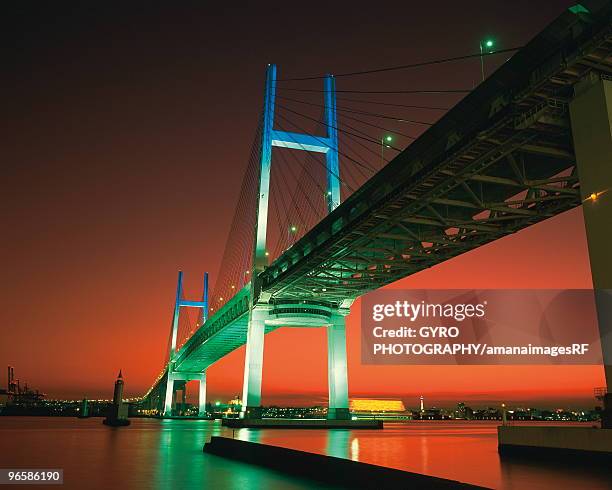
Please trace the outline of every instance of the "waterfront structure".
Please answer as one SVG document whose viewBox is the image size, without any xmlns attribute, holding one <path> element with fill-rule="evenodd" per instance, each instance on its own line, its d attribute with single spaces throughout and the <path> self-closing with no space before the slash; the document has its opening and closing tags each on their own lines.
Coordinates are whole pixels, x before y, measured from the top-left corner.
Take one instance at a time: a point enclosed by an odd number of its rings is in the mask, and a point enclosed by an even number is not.
<svg viewBox="0 0 612 490">
<path fill-rule="evenodd" d="M 37 405 L 47 396 L 37 390 L 33 390 L 28 386 L 27 381 L 22 387 L 20 380 L 15 377 L 14 367 L 8 365 L 7 372 L 7 389 L 4 393 L 5 405 L 14 405 L 28 407 Z"/>
<path fill-rule="evenodd" d="M 357 398 L 351 398 L 350 403 L 350 409 L 354 412 L 404 412 L 406 409 L 403 402 L 401 400 L 383 399 Z"/>
<path fill-rule="evenodd" d="M 606 190 L 612 186 L 610 126 L 612 70 L 609 60 L 612 47 L 610 4 L 589 2 L 567 10 L 358 190 L 340 204 L 335 106 L 335 77 L 325 76 L 326 137 L 275 130 L 276 66 L 267 66 L 262 128 L 256 152 L 260 157 L 257 186 L 256 227 L 251 268 L 245 272 L 252 279 L 225 299 L 178 351 L 174 347 L 167 365 L 144 398 L 144 406 L 170 416 L 175 380 L 199 379 L 204 387 L 207 367 L 246 343 L 242 417 L 261 418 L 261 390 L 265 333 L 280 327 L 325 327 L 328 334 L 329 418 L 349 418 L 345 317 L 353 301 L 361 295 L 582 204 L 594 281 L 607 384 L 612 382 L 612 317 L 609 313 L 612 300 L 612 266 L 609 259 L 607 234 L 612 217 L 612 202 Z M 273 146 L 326 154 L 327 202 L 329 214 L 270 264 L 266 243 L 271 155 Z M 610 395 L 605 395 L 606 415 L 611 407 Z"/>
<path fill-rule="evenodd" d="M 114 392 L 112 405 L 109 407 L 107 415 L 103 422 L 105 425 L 116 426 L 125 426 L 130 424 L 128 417 L 128 405 L 123 400 L 123 396 L 124 382 L 121 370 L 120 370 L 117 377 L 114 388 Z"/>
<path fill-rule="evenodd" d="M 454 418 L 458 419 L 471 420 L 473 417 L 473 411 L 471 407 L 467 406 L 466 406 L 464 402 L 457 403 L 457 407 L 454 414 Z"/>
<path fill-rule="evenodd" d="M 391 418 L 404 419 L 412 418 L 410 414 L 407 410 L 402 400 L 390 399 L 351 398 L 349 406 L 351 412 L 354 416 L 361 417 Z"/>
</svg>

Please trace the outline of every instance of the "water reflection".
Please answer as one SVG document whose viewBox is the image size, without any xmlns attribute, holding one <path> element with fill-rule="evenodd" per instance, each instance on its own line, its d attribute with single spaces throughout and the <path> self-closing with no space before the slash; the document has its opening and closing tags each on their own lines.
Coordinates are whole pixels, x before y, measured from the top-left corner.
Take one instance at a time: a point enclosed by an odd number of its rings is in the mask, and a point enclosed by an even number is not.
<svg viewBox="0 0 612 490">
<path fill-rule="evenodd" d="M 247 429 L 243 428 L 243 429 L 232 430 L 232 437 L 238 439 L 251 442 L 257 443 L 262 442 L 261 437 L 261 430 L 255 429 Z"/>
<path fill-rule="evenodd" d="M 5 467 L 64 468 L 64 489 L 106 490 L 110 488 L 147 489 L 236 489 L 257 488 L 275 490 L 313 488 L 309 482 L 265 469 L 202 453 L 203 444 L 213 435 L 232 436 L 231 431 L 221 427 L 220 422 L 200 421 L 133 419 L 130 428 L 111 428 L 101 425 L 101 419 L 36 418 L 32 417 L 0 417 L 0 452 Z M 250 434 L 256 439 L 259 434 Z"/>
<path fill-rule="evenodd" d="M 603 469 L 539 464 L 513 460 L 501 462 L 497 453 L 496 424 L 491 422 L 425 422 L 387 423 L 384 430 L 265 430 L 243 429 L 233 431 L 222 427 L 219 421 L 133 419 L 131 427 L 116 429 L 103 426 L 100 419 L 82 419 L 19 417 L 0 417 L 0 449 L 5 467 L 65 468 L 65 488 L 94 490 L 111 488 L 198 489 L 206 488 L 225 489 L 263 488 L 272 490 L 313 488 L 312 484 L 261 468 L 202 453 L 203 444 L 213 435 L 217 435 L 293 448 L 448 478 L 499 489 L 556 489 L 560 488 L 609 489 L 608 475 Z M 315 488 L 326 488 L 318 483 Z"/>
<path fill-rule="evenodd" d="M 326 436 L 327 441 L 326 446 L 325 454 L 340 458 L 349 459 L 349 441 L 351 438 L 351 431 L 344 429 L 333 429 L 327 431 Z"/>
<path fill-rule="evenodd" d="M 426 474 L 429 472 L 428 462 L 429 458 L 428 443 L 428 437 L 420 436 L 420 443 L 421 465 L 421 471 Z"/>
<path fill-rule="evenodd" d="M 354 461 L 359 461 L 359 440 L 356 436 L 352 441 L 351 443 L 350 454 L 350 459 Z"/>
<path fill-rule="evenodd" d="M 385 423 L 385 430 L 260 430 L 260 442 L 355 460 L 420 473 L 501 489 L 541 489 L 578 488 L 586 490 L 610 490 L 609 477 L 606 470 L 599 468 L 581 469 L 576 467 L 562 466 L 551 467 L 539 463 L 529 464 L 513 460 L 501 462 L 497 450 L 497 423 L 473 421 L 415 421 L 411 422 Z"/>
</svg>

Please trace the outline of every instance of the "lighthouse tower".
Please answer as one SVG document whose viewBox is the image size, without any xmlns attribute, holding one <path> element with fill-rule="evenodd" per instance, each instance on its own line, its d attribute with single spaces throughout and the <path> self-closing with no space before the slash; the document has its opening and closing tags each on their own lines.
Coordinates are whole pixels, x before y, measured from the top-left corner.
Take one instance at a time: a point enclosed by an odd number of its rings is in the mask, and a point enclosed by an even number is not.
<svg viewBox="0 0 612 490">
<path fill-rule="evenodd" d="M 120 369 L 117 379 L 115 383 L 113 399 L 113 404 L 116 405 L 122 404 L 123 393 L 124 383 L 122 375 L 122 371 Z"/>
<path fill-rule="evenodd" d="M 124 404 L 122 399 L 123 397 L 124 382 L 121 369 L 115 382 L 113 398 L 113 402 L 109 409 L 107 416 L 103 422 L 105 425 L 114 426 L 126 426 L 130 424 L 128 417 L 128 408 L 127 404 Z"/>
</svg>

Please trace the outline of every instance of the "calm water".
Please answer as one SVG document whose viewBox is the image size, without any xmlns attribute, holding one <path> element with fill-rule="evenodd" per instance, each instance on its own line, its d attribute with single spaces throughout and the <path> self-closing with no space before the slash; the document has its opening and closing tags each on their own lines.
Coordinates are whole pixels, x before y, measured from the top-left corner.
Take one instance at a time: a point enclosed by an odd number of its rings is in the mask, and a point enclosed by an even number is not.
<svg viewBox="0 0 612 490">
<path fill-rule="evenodd" d="M 229 430 L 221 427 L 220 422 L 140 419 L 133 419 L 129 428 L 113 429 L 102 425 L 100 418 L 84 419 L 21 417 L 0 417 L 0 453 L 3 467 L 64 468 L 64 487 L 92 490 L 113 488 L 248 489 L 290 489 L 327 488 L 275 472 L 202 453 L 203 443 L 213 435 L 223 435 L 341 457 L 503 489 L 612 489 L 609 474 L 603 470 L 572 468 L 566 466 L 500 462 L 497 452 L 496 424 L 488 422 L 421 422 L 387 423 L 384 431 L 316 430 Z"/>
</svg>

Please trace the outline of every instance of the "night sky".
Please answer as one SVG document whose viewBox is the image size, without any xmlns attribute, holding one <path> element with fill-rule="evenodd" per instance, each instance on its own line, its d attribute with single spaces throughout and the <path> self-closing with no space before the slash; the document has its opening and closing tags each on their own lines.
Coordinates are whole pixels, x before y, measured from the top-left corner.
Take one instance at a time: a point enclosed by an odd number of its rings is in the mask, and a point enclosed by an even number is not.
<svg viewBox="0 0 612 490">
<path fill-rule="evenodd" d="M 172 313 L 177 269 L 186 272 L 186 291 L 196 298 L 204 270 L 215 281 L 261 107 L 266 63 L 277 63 L 280 77 L 360 70 L 474 53 L 481 38 L 493 34 L 500 48 L 523 45 L 573 1 L 521 1 L 373 2 L 368 8 L 354 2 L 289 3 L 259 2 L 249 5 L 195 6 L 183 1 L 160 7 L 100 3 L 96 6 L 62 7 L 55 2 L 17 2 L 3 7 L 2 116 L 2 327 L 0 331 L 0 365 L 13 364 L 18 377 L 53 397 L 110 396 L 115 374 L 122 367 L 129 396 L 143 394 L 162 367 Z M 351 396 L 396 396 L 416 405 L 419 394 L 446 404 L 461 398 L 476 403 L 498 400 L 592 405 L 592 388 L 603 384 L 601 367 L 468 367 L 360 366 L 358 302 L 349 320 L 349 384 Z M 571 288 L 592 287 L 581 210 L 576 209 L 397 283 L 394 287 L 485 288 Z M 263 402 L 310 404 L 326 400 L 325 330 L 279 330 L 266 337 Z M 340 80 L 337 88 L 472 88 L 481 75 L 477 59 L 433 69 Z M 223 399 L 241 392 L 244 349 L 240 349 L 208 370 L 210 397 Z M 403 102 L 453 105 L 458 96 L 406 96 Z M 490 70 L 504 61 L 503 54 L 486 61 Z"/>
</svg>

